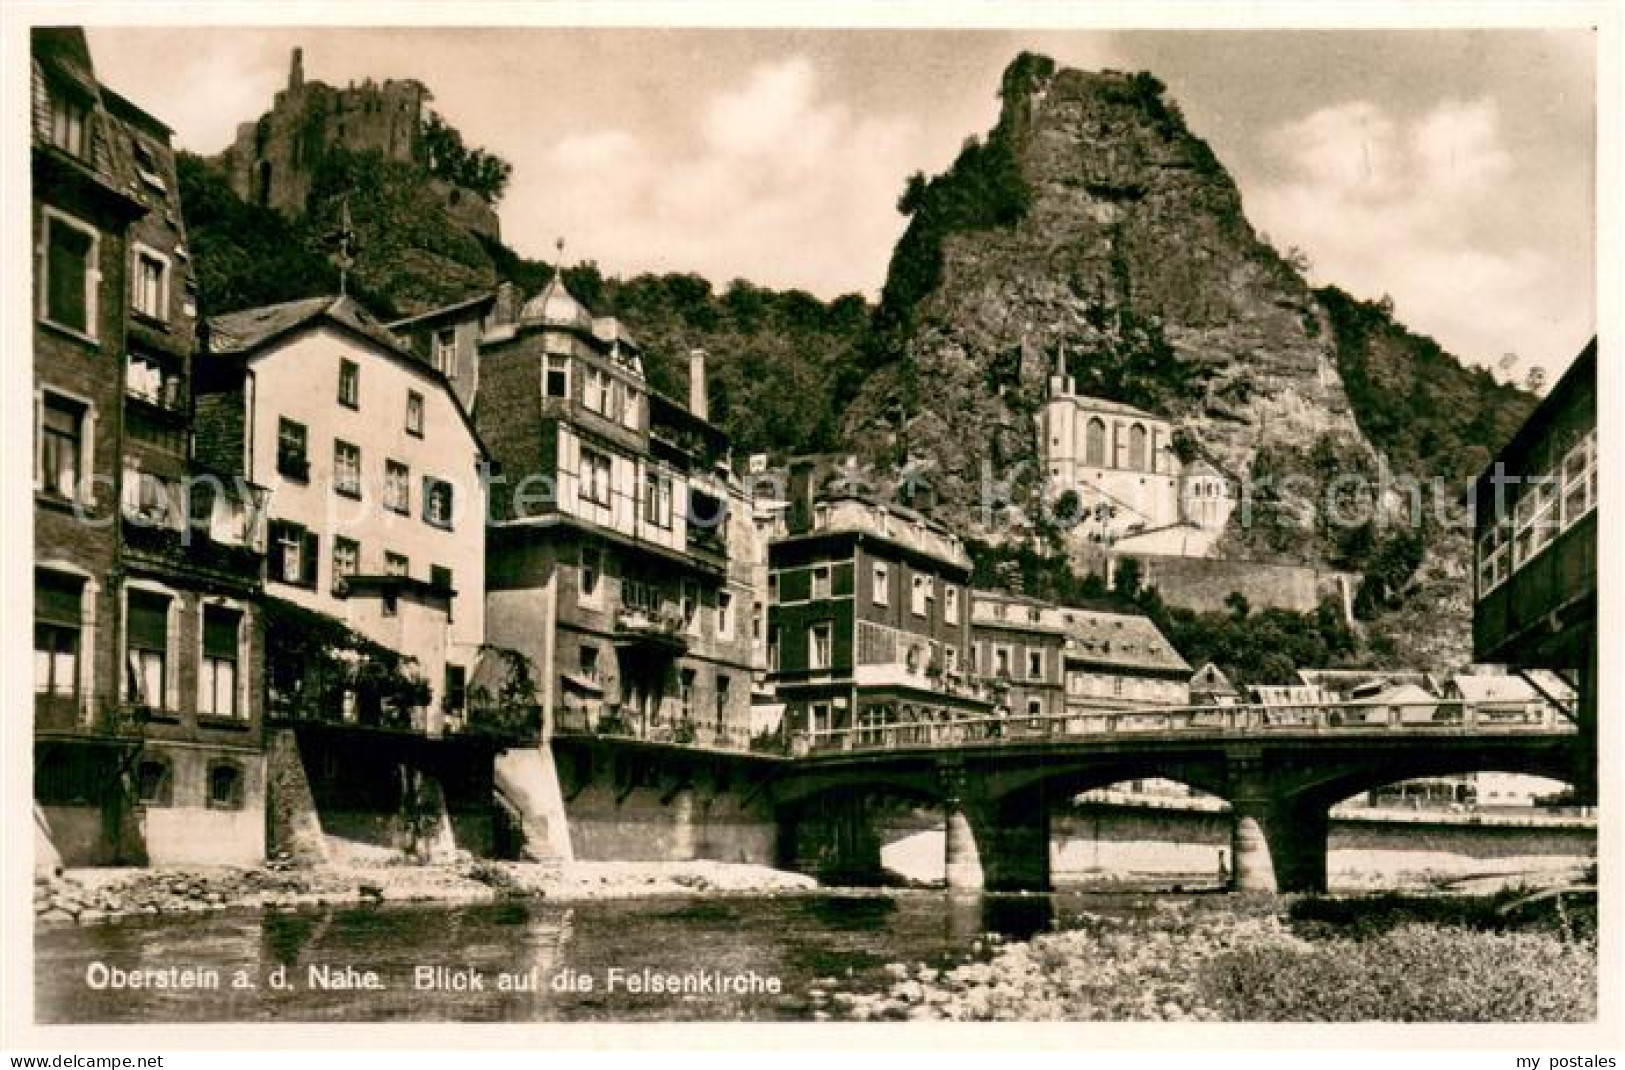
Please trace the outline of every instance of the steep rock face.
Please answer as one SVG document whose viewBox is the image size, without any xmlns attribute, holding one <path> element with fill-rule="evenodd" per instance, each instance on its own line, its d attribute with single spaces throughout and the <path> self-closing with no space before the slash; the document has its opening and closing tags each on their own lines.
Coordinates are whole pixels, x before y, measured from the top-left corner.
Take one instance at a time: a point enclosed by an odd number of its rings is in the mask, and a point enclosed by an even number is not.
<svg viewBox="0 0 1625 1070">
<path fill-rule="evenodd" d="M 893 260 L 882 317 L 893 324 L 892 344 L 849 410 L 847 427 L 859 449 L 878 460 L 922 455 L 937 465 L 933 482 L 944 512 L 961 523 L 978 519 L 982 461 L 1002 480 L 1021 462 L 1036 476 L 1038 449 L 1033 418 L 1058 355 L 1064 353 L 1080 390 L 1163 412 L 1234 476 L 1246 477 L 1260 448 L 1302 456 L 1325 437 L 1360 468 L 1371 453 L 1349 411 L 1325 314 L 1300 274 L 1257 236 L 1245 218 L 1237 188 L 1203 141 L 1192 135 L 1151 76 L 1059 70 L 1040 57 L 1022 56 L 1006 71 L 1001 119 L 986 141 L 965 151 L 1006 153 L 1018 172 L 1025 206 L 1010 224 L 957 229 L 940 218 L 960 165 L 916 198 L 910 228 Z M 921 259 L 921 235 L 942 231 L 935 286 L 899 296 L 898 278 L 933 275 L 905 258 Z"/>
</svg>

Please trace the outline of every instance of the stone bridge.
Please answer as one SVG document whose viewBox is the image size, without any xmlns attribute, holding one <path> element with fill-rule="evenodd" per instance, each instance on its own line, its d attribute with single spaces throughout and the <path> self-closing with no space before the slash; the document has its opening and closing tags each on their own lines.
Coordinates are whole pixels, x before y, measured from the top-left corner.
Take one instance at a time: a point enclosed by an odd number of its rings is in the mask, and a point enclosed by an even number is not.
<svg viewBox="0 0 1625 1070">
<path fill-rule="evenodd" d="M 1328 810 L 1345 798 L 1401 780 L 1495 770 L 1573 781 L 1580 735 L 1559 711 L 1545 706 L 1489 708 L 1437 701 L 1411 707 L 1354 703 L 1308 707 L 1248 706 L 1101 712 L 1036 718 L 992 718 L 826 731 L 794 740 L 791 758 L 766 758 L 639 742 L 591 741 L 594 749 L 640 765 L 636 779 L 663 781 L 669 795 L 704 782 L 744 795 L 776 827 L 778 863 L 844 883 L 863 883 L 881 877 L 879 819 L 898 805 L 941 807 L 945 821 L 946 876 L 950 888 L 1041 891 L 1050 888 L 1050 813 L 1087 790 L 1136 779 L 1171 779 L 1228 801 L 1233 817 L 1232 885 L 1239 890 L 1321 891 L 1326 885 Z"/>
</svg>

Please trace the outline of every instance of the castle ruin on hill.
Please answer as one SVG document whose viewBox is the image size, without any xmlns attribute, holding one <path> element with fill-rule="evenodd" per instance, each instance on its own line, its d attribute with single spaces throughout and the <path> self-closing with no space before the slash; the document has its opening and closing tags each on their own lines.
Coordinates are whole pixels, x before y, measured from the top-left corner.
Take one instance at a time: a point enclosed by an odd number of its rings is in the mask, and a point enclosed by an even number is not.
<svg viewBox="0 0 1625 1070">
<path fill-rule="evenodd" d="M 239 124 L 234 142 L 217 158 L 236 194 L 246 202 L 273 208 L 293 217 L 306 213 L 314 176 L 323 159 L 334 150 L 356 153 L 378 152 L 388 159 L 428 167 L 425 139 L 425 105 L 434 98 L 428 88 L 416 79 L 353 82 L 341 89 L 304 76 L 302 48 L 293 48 L 287 86 L 275 94 L 271 110 L 252 122 Z M 481 194 L 435 176 L 426 179 L 441 199 L 450 217 L 465 229 L 492 239 L 500 239 L 500 225 L 494 206 Z"/>
</svg>

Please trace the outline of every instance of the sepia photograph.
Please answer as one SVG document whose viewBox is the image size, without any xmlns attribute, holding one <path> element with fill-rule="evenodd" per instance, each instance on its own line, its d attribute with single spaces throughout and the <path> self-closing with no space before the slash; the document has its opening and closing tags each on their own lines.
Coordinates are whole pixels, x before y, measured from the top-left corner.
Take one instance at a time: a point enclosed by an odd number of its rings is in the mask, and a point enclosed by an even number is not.
<svg viewBox="0 0 1625 1070">
<path fill-rule="evenodd" d="M 369 1024 L 473 1024 L 890 1023 L 1119 1023 L 1555 1024 L 1601 1031 L 1601 911 L 1619 769 L 1599 745 L 1599 359 L 1614 361 L 1615 292 L 1599 280 L 1599 123 L 1618 114 L 1598 27 L 1605 14 L 1423 28 L 1296 25 L 924 25 L 567 24 L 556 11 L 342 24 L 234 5 L 217 24 L 156 4 L 123 20 L 82 8 L 7 16 L 7 443 L 7 883 L 28 990 L 4 1001 L 12 1027 L 86 1027 Z"/>
</svg>

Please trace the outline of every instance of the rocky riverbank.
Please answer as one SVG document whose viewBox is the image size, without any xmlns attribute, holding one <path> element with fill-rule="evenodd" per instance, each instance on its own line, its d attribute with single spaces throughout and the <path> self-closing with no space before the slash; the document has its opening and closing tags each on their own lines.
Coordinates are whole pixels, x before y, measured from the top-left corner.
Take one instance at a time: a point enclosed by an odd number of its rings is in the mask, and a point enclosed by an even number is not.
<svg viewBox="0 0 1625 1070">
<path fill-rule="evenodd" d="M 531 864 L 477 860 L 448 866 L 381 865 L 299 868 L 272 863 L 263 868 L 196 867 L 72 869 L 56 875 L 36 877 L 34 891 L 35 920 L 43 924 L 86 924 L 136 914 L 184 914 L 236 907 L 273 909 L 374 902 L 474 903 L 506 897 L 534 897 L 567 901 L 712 894 L 783 894 L 816 888 L 814 879 L 761 866 L 710 862 L 578 862 L 563 864 Z"/>
<path fill-rule="evenodd" d="M 1065 920 L 1066 931 L 1043 934 L 1026 943 L 990 946 L 986 957 L 944 969 L 924 963 L 889 965 L 890 987 L 870 996 L 819 988 L 813 993 L 820 1017 L 872 1020 L 1258 1021 L 1587 1021 L 1596 1017 L 1596 934 L 1557 907 L 1556 918 L 1513 920 L 1501 911 L 1508 899 L 1408 901 L 1392 896 L 1292 904 L 1272 898 L 1232 898 L 1164 899 L 1140 917 L 1079 915 Z"/>
</svg>

